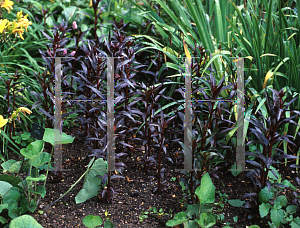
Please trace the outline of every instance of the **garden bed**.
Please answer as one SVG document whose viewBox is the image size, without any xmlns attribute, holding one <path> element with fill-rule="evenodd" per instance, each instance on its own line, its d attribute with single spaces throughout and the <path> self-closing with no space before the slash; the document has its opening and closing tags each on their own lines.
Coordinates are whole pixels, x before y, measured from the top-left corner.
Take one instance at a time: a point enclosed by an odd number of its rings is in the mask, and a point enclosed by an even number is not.
<svg viewBox="0 0 300 228">
<path fill-rule="evenodd" d="M 120 189 L 110 205 L 100 195 L 80 204 L 75 204 L 75 197 L 82 187 L 83 181 L 80 181 L 68 194 L 42 214 L 37 213 L 31 214 L 43 227 L 84 227 L 82 220 L 86 215 L 99 215 L 105 222 L 106 218 L 112 221 L 116 227 L 166 227 L 165 223 L 172 218 L 168 215 L 156 215 L 148 213 L 148 217 L 140 221 L 140 216 L 147 215 L 142 212 L 149 212 L 149 207 L 155 207 L 158 211 L 161 207 L 165 213 L 174 215 L 181 211 L 185 211 L 182 191 L 179 181 L 183 175 L 175 172 L 175 168 L 171 163 L 167 163 L 165 177 L 168 181 L 169 189 L 161 194 L 158 193 L 152 194 L 153 189 L 157 183 L 157 178 L 153 179 L 148 176 L 157 176 L 157 171 L 152 169 L 148 175 L 145 171 L 139 161 L 133 160 L 127 156 L 123 156 L 119 160 L 125 163 L 127 167 L 123 171 L 124 179 L 116 179 L 112 180 L 112 185 L 116 189 Z M 57 176 L 50 172 L 48 178 L 46 187 L 47 191 L 45 198 L 41 200 L 40 206 L 40 210 L 42 210 L 67 191 L 80 177 L 85 171 L 90 159 L 88 156 L 89 152 L 83 144 L 82 139 L 76 135 L 74 143 L 63 146 L 63 167 L 72 171 L 62 172 L 62 179 L 57 181 Z M 228 194 L 228 199 L 241 199 L 245 193 L 256 191 L 252 183 L 246 176 L 246 171 L 235 177 L 229 172 L 224 175 L 219 175 L 220 179 L 212 178 L 216 188 L 216 192 L 221 191 L 216 196 L 216 202 L 220 202 L 220 194 Z M 217 214 L 224 214 L 224 220 L 217 223 L 214 227 L 224 227 L 226 223 L 233 227 L 246 227 L 254 224 L 263 227 L 268 227 L 266 220 L 261 218 L 247 219 L 247 213 L 241 209 L 232 206 L 225 202 L 223 210 Z M 282 178 L 290 181 L 298 190 L 300 186 L 294 178 L 297 176 L 295 172 L 281 164 L 280 171 Z M 288 188 L 281 193 L 286 195 L 289 202 L 294 198 L 290 188 Z M 140 152 L 133 155 L 134 159 L 144 155 Z M 76 128 L 67 134 L 76 134 Z M 171 177 L 176 177 L 175 181 L 171 181 Z M 171 156 L 172 150 L 168 150 L 169 155 Z M 108 215 L 104 216 L 106 210 Z M 222 195 L 225 199 L 227 195 Z M 236 223 L 234 217 L 238 219 Z"/>
</svg>

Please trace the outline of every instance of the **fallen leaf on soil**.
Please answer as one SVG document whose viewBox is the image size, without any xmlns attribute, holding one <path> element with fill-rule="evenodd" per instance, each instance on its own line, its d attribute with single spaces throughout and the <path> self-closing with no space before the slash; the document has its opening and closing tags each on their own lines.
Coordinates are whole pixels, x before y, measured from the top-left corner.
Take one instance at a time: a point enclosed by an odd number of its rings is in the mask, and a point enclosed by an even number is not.
<svg viewBox="0 0 300 228">
<path fill-rule="evenodd" d="M 128 182 L 132 182 L 134 180 L 130 180 L 128 176 L 126 178 Z"/>
</svg>

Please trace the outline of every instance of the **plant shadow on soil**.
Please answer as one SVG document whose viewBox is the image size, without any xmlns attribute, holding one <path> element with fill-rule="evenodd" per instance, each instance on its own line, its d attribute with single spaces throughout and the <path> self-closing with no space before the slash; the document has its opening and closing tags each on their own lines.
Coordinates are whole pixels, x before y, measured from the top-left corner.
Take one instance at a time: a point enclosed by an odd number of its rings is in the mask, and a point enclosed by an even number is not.
<svg viewBox="0 0 300 228">
<path fill-rule="evenodd" d="M 38 210 L 42 210 L 66 192 L 80 177 L 86 170 L 88 164 L 91 157 L 88 156 L 90 152 L 84 144 L 83 138 L 77 132 L 78 129 L 73 128 L 65 132 L 76 137 L 72 144 L 63 145 L 63 168 L 72 170 L 62 172 L 62 177 L 59 181 L 53 172 L 49 172 L 46 187 L 47 193 L 44 199 L 41 199 L 39 206 L 35 213 L 31 214 L 43 227 L 85 227 L 81 219 L 88 215 L 99 215 L 104 221 L 108 219 L 112 221 L 115 227 L 166 227 L 166 222 L 172 218 L 168 215 L 161 216 L 148 214 L 149 217 L 141 222 L 139 219 L 141 212 L 149 211 L 149 207 L 163 208 L 163 212 L 174 215 L 186 209 L 180 201 L 183 197 L 183 193 L 179 181 L 185 175 L 175 172 L 176 167 L 170 162 L 163 163 L 166 169 L 164 178 L 170 187 L 165 191 L 161 193 L 151 193 L 156 185 L 157 187 L 157 178 L 152 178 L 148 176 L 157 177 L 157 173 L 156 168 L 150 170 L 149 173 L 145 172 L 142 163 L 136 159 L 143 157 L 143 153 L 138 151 L 134 151 L 132 159 L 128 156 L 121 156 L 118 162 L 124 162 L 126 166 L 122 173 L 124 179 L 117 178 L 110 181 L 115 190 L 118 190 L 110 205 L 99 195 L 80 204 L 75 204 L 75 197 L 82 187 L 83 183 L 83 179 L 65 196 L 42 214 L 37 213 Z M 242 172 L 236 178 L 229 172 L 223 175 L 217 172 L 220 179 L 212 178 L 216 188 L 221 194 L 226 193 L 229 199 L 242 199 L 244 193 L 255 192 L 255 189 L 250 179 L 246 178 L 246 172 Z M 212 227 L 225 227 L 226 223 L 232 227 L 246 227 L 252 225 L 258 225 L 262 228 L 269 227 L 266 219 L 255 218 L 251 220 L 247 219 L 247 213 L 240 208 L 236 208 L 226 203 L 222 211 L 216 214 L 223 214 L 225 219 Z M 281 164 L 280 171 L 283 179 L 287 179 L 298 189 L 300 188 L 295 179 L 297 173 Z M 290 204 L 294 198 L 291 189 L 287 188 L 283 192 L 287 197 Z M 167 153 L 173 159 L 174 157 L 173 153 L 177 148 L 168 148 Z M 216 203 L 220 200 L 219 194 L 216 194 Z M 233 217 L 238 216 L 238 221 L 234 222 Z M 176 181 L 171 181 L 171 177 L 176 177 Z M 184 225 L 174 226 L 180 228 Z M 104 216 L 107 209 L 108 215 Z"/>
</svg>

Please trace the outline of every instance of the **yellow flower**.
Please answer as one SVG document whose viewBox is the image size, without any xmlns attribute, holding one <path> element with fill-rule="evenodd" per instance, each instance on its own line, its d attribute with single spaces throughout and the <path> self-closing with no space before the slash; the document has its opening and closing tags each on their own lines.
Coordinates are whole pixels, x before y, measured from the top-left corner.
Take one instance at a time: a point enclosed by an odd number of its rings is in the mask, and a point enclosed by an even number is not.
<svg viewBox="0 0 300 228">
<path fill-rule="evenodd" d="M 8 20 L 6 19 L 2 20 L 1 18 L 0 23 L 0 33 L 2 33 L 4 29 L 5 29 L 8 22 Z"/>
<path fill-rule="evenodd" d="M 10 119 L 13 120 L 18 116 L 18 112 L 14 111 L 11 116 Z"/>
<path fill-rule="evenodd" d="M 24 29 L 16 29 L 12 31 L 12 34 L 14 34 L 18 33 L 21 39 L 24 40 L 23 36 L 21 35 L 24 33 Z"/>
<path fill-rule="evenodd" d="M 11 1 L 9 0 L 4 0 L 4 2 L 2 2 L 1 7 L 1 8 L 5 8 L 8 12 L 9 14 L 12 9 L 13 9 L 12 6 L 13 5 L 15 4 Z"/>
<path fill-rule="evenodd" d="M 22 10 L 18 12 L 17 15 L 17 20 L 21 19 L 23 17 L 22 12 Z"/>
<path fill-rule="evenodd" d="M 4 119 L 2 115 L 0 115 L 0 128 L 1 128 L 6 125 L 6 124 L 8 121 L 8 119 Z M 1 134 L 1 129 L 0 132 Z"/>
<path fill-rule="evenodd" d="M 25 107 L 22 107 L 18 108 L 17 112 L 19 111 L 23 112 L 26 116 L 26 113 L 29 114 L 33 113 L 32 112 L 32 111 Z"/>
<path fill-rule="evenodd" d="M 23 28 L 23 26 L 26 30 L 27 32 L 27 27 L 32 24 L 32 22 L 25 18 L 20 18 L 22 19 L 19 19 L 17 24 L 18 24 L 19 27 Z"/>
<path fill-rule="evenodd" d="M 4 119 L 2 115 L 0 115 L 0 128 L 1 128 L 6 125 L 6 124 L 8 121 L 8 119 Z"/>
</svg>

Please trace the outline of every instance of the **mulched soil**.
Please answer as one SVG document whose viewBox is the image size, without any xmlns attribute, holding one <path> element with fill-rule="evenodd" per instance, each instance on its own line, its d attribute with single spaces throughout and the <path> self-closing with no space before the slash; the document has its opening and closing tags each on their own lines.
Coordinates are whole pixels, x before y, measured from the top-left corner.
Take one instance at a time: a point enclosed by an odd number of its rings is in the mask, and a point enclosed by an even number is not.
<svg viewBox="0 0 300 228">
<path fill-rule="evenodd" d="M 187 210 L 184 206 L 183 195 L 182 189 L 179 183 L 183 175 L 175 171 L 174 165 L 170 162 L 166 162 L 165 179 L 170 187 L 164 193 L 152 193 L 153 189 L 157 186 L 157 173 L 156 169 L 152 169 L 149 174 L 145 172 L 142 164 L 138 160 L 143 156 L 143 152 L 135 151 L 131 159 L 129 156 L 122 156 L 117 162 L 124 162 L 127 167 L 122 171 L 124 179 L 113 179 L 111 182 L 113 187 L 118 190 L 113 201 L 109 204 L 99 195 L 80 204 L 75 204 L 75 197 L 82 187 L 83 183 L 83 179 L 64 197 L 41 214 L 36 212 L 31 215 L 44 227 L 85 227 L 81 219 L 88 215 L 99 215 L 104 221 L 108 219 L 114 222 L 115 227 L 168 227 L 164 224 L 172 218 L 168 215 L 159 216 L 149 214 L 148 218 L 140 221 L 139 216 L 151 207 L 162 208 L 164 212 L 174 215 L 179 212 Z M 72 171 L 62 172 L 62 179 L 58 180 L 56 175 L 50 171 L 46 187 L 47 193 L 44 199 L 41 200 L 38 210 L 44 209 L 68 190 L 80 177 L 85 172 L 90 159 L 88 156 L 90 152 L 84 144 L 83 140 L 77 133 L 77 129 L 73 129 L 67 134 L 72 134 L 76 137 L 73 144 L 63 145 L 63 167 Z M 212 178 L 216 188 L 221 194 L 226 193 L 229 199 L 241 199 L 245 193 L 255 192 L 252 182 L 246 176 L 246 171 L 236 177 L 232 176 L 230 172 L 223 175 L 219 174 L 220 180 Z M 247 213 L 240 208 L 233 207 L 225 201 L 223 210 L 216 214 L 223 214 L 225 218 L 223 221 L 219 221 L 214 227 L 223 227 L 227 224 L 233 227 L 245 227 L 256 224 L 262 228 L 269 227 L 266 219 L 255 218 L 251 220 L 247 219 Z M 296 188 L 300 188 L 295 179 L 297 175 L 293 169 L 286 168 L 282 163 L 279 169 L 283 179 L 288 179 Z M 294 198 L 291 189 L 287 188 L 282 194 L 286 195 L 290 205 Z M 170 157 L 174 158 L 173 152 L 175 148 L 172 150 L 167 150 Z M 218 192 L 216 195 L 216 203 L 220 200 Z M 238 216 L 238 221 L 234 222 L 233 217 Z M 176 177 L 176 181 L 171 181 L 171 177 Z M 105 214 L 106 209 L 108 213 L 107 218 Z"/>
</svg>

